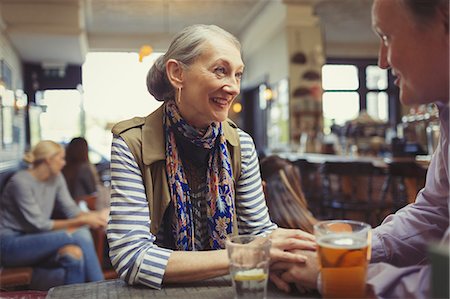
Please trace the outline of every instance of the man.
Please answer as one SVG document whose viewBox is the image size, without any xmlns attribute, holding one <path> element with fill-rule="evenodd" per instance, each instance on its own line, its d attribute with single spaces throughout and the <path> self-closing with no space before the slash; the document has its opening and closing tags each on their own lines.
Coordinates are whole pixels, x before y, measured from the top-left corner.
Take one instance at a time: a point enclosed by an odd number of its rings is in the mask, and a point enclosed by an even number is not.
<svg viewBox="0 0 450 299">
<path fill-rule="evenodd" d="M 414 105 L 435 103 L 439 109 L 440 126 L 441 134 L 439 144 L 434 154 L 428 170 L 425 187 L 417 195 L 416 202 L 401 209 L 394 215 L 388 216 L 381 225 L 373 230 L 372 245 L 372 258 L 369 266 L 367 283 L 371 286 L 377 297 L 424 298 L 430 297 L 430 282 L 431 268 L 427 260 L 427 246 L 436 239 L 449 245 L 449 212 L 450 208 L 449 197 L 449 148 L 448 144 L 449 132 L 449 0 L 374 0 L 372 10 L 372 22 L 374 30 L 381 39 L 378 65 L 384 69 L 390 69 L 396 78 L 395 83 L 400 89 L 400 101 L 406 105 Z M 293 282 L 302 287 L 317 288 L 320 283 L 319 266 L 314 252 L 308 252 L 310 257 L 305 265 L 289 265 L 280 263 L 275 267 L 286 272 L 271 276 L 272 280 L 280 289 L 289 290 L 288 283 Z"/>
</svg>

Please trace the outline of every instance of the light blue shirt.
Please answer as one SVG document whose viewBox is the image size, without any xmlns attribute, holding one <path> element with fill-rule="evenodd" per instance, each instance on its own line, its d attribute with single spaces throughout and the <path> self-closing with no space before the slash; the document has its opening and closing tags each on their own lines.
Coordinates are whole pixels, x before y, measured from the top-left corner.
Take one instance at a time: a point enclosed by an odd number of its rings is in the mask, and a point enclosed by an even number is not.
<svg viewBox="0 0 450 299">
<path fill-rule="evenodd" d="M 450 202 L 449 197 L 449 166 L 448 162 L 449 154 L 449 108 L 448 103 L 439 103 L 440 131 L 440 141 L 429 166 L 427 174 L 425 187 L 418 193 L 415 203 L 409 205 L 400 210 L 394 215 L 388 216 L 381 225 L 373 231 L 372 246 L 372 258 L 368 273 L 368 282 L 374 289 L 376 296 L 382 298 L 431 298 L 430 290 L 431 268 L 427 260 L 427 248 L 432 242 L 439 241 L 449 245 L 450 232 L 449 225 Z"/>
</svg>

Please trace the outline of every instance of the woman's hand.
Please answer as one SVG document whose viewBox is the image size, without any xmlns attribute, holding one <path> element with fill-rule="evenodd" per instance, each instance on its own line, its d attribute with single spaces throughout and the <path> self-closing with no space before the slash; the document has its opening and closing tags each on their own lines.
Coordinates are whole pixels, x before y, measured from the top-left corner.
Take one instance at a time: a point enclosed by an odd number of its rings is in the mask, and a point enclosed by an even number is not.
<svg viewBox="0 0 450 299">
<path fill-rule="evenodd" d="M 106 227 L 107 223 L 107 219 L 102 211 L 91 211 L 89 212 L 81 213 L 77 218 L 85 225 L 87 225 L 92 228 L 95 228 Z"/>
<path fill-rule="evenodd" d="M 294 263 L 303 263 L 309 258 L 302 252 L 294 252 L 298 250 L 315 251 L 317 246 L 315 242 L 315 238 L 313 235 L 298 229 L 290 229 L 278 228 L 272 232 L 269 237 L 272 243 L 270 255 L 271 255 L 271 263 L 281 262 Z"/>
</svg>

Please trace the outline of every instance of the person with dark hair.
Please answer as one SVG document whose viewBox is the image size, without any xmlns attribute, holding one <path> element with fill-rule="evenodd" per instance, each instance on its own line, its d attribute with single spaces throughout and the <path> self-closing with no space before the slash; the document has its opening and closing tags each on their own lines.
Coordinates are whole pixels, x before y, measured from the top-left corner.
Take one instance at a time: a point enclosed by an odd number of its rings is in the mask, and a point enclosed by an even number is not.
<svg viewBox="0 0 450 299">
<path fill-rule="evenodd" d="M 103 280 L 103 274 L 95 250 L 89 227 L 95 228 L 106 226 L 106 218 L 99 212 L 82 212 L 76 205 L 70 195 L 64 179 L 61 174 L 61 170 L 65 163 L 64 157 L 65 153 L 64 149 L 60 144 L 47 140 L 42 140 L 30 152 L 25 155 L 24 160 L 32 165 L 29 169 L 19 171 L 13 175 L 6 185 L 0 199 L 1 206 L 0 229 L 0 266 L 12 267 L 32 266 L 37 274 L 33 275 L 32 287 L 39 289 L 47 289 L 58 284 L 80 283 Z M 65 219 L 51 219 L 51 215 L 54 210 L 58 210 Z M 57 272 L 61 281 L 53 281 Z"/>
<path fill-rule="evenodd" d="M 261 173 L 261 177 L 263 181 L 263 189 L 271 220 L 279 226 L 285 228 L 299 229 L 313 234 L 313 225 L 318 221 L 308 209 L 308 204 L 302 189 L 300 172 L 298 168 L 288 161 L 276 155 L 272 155 L 262 159 L 260 163 Z"/>
<path fill-rule="evenodd" d="M 62 172 L 65 178 L 71 195 L 75 200 L 80 199 L 84 196 L 93 194 L 97 191 L 97 187 L 99 184 L 99 179 L 95 167 L 90 163 L 88 153 L 88 144 L 85 138 L 81 137 L 77 137 L 72 139 L 66 147 L 66 164 L 62 170 Z"/>
<path fill-rule="evenodd" d="M 228 32 L 214 25 L 192 25 L 184 29 L 175 36 L 166 53 L 158 58 L 148 73 L 147 86 L 150 93 L 164 104 L 145 118 L 136 118 L 118 123 L 112 129 L 113 135 L 111 162 L 111 218 L 107 230 L 112 263 L 120 277 L 130 284 L 142 284 L 154 288 L 161 288 L 163 282 L 187 282 L 229 274 L 229 262 L 224 246 L 227 236 L 239 234 L 269 234 L 272 242 L 271 257 L 272 261 L 304 262 L 303 256 L 290 253 L 286 249 L 299 248 L 314 250 L 313 236 L 300 230 L 291 230 L 279 228 L 270 220 L 263 194 L 256 151 L 252 138 L 227 118 L 230 107 L 240 92 L 240 85 L 244 68 L 239 41 Z"/>
<path fill-rule="evenodd" d="M 434 104 L 439 108 L 440 130 L 440 139 L 428 169 L 425 186 L 418 194 L 415 202 L 388 216 L 381 225 L 373 230 L 371 246 L 372 250 L 367 282 L 373 289 L 376 296 L 382 298 L 430 298 L 431 267 L 427 258 L 427 247 L 433 242 L 440 242 L 448 248 L 450 239 L 449 218 L 450 203 L 449 196 L 449 73 L 449 0 L 374 0 L 372 10 L 372 24 L 381 41 L 379 51 L 379 66 L 384 69 L 390 69 L 400 90 L 400 100 L 404 105 Z M 281 287 L 286 287 L 287 283 L 294 282 L 306 287 L 315 288 L 320 284 L 319 268 L 313 257 L 315 253 L 303 252 L 311 257 L 304 266 L 279 263 L 273 267 L 285 270 L 277 284 Z"/>
</svg>

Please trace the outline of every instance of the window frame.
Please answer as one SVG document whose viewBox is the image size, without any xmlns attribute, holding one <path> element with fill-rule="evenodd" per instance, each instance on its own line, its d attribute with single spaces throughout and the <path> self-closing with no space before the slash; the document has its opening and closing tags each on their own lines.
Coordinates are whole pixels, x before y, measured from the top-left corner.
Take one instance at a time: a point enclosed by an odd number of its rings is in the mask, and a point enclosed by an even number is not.
<svg viewBox="0 0 450 299">
<path fill-rule="evenodd" d="M 376 58 L 329 58 L 325 61 L 327 65 L 354 65 L 358 70 L 358 79 L 359 85 L 356 90 L 324 90 L 324 92 L 357 92 L 359 95 L 359 100 L 360 110 L 367 110 L 367 94 L 370 92 L 386 92 L 388 97 L 388 124 L 393 127 L 402 122 L 401 121 L 401 108 L 399 100 L 399 88 L 394 83 L 394 78 L 389 68 L 387 75 L 388 85 L 386 89 L 371 89 L 367 88 L 366 71 L 367 66 L 379 65 Z"/>
</svg>

